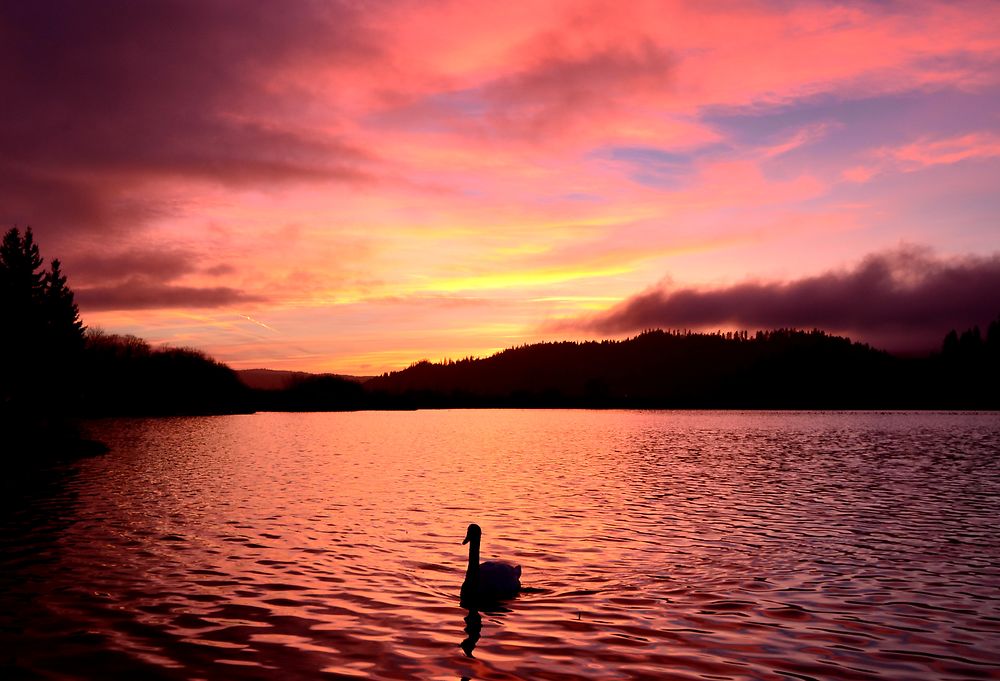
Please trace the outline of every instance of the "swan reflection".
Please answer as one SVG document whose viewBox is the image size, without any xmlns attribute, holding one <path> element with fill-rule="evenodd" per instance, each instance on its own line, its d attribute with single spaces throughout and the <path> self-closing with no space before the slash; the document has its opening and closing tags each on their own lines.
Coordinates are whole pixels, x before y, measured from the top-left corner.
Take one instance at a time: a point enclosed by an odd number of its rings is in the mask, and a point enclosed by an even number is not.
<svg viewBox="0 0 1000 681">
<path fill-rule="evenodd" d="M 466 625 L 464 630 L 467 634 L 467 638 L 462 641 L 460 645 L 466 656 L 472 658 L 475 647 L 481 637 L 482 623 L 482 618 L 480 612 L 475 609 L 470 609 L 467 616 L 464 619 Z"/>
</svg>

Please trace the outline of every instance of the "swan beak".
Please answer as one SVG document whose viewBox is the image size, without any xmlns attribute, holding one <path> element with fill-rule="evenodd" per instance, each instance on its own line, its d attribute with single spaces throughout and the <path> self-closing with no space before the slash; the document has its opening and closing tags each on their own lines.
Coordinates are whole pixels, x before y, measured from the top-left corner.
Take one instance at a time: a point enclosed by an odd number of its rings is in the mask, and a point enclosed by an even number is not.
<svg viewBox="0 0 1000 681">
<path fill-rule="evenodd" d="M 462 542 L 462 545 L 468 544 L 470 540 L 469 534 L 468 533 Z"/>
</svg>

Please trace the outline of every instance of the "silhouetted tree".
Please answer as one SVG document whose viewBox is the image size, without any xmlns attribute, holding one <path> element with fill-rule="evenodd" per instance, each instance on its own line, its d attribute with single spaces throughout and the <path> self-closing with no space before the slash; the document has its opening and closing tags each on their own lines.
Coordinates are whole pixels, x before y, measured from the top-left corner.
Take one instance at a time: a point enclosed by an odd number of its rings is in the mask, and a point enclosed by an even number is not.
<svg viewBox="0 0 1000 681">
<path fill-rule="evenodd" d="M 953 329 L 947 333 L 944 339 L 942 347 L 942 352 L 945 356 L 956 355 L 959 350 L 959 338 L 957 330 Z"/>
<path fill-rule="evenodd" d="M 993 364 L 1000 360 L 1000 316 L 999 316 L 988 325 L 985 344 L 986 352 L 989 359 Z"/>
<path fill-rule="evenodd" d="M 57 259 L 52 259 L 51 268 L 45 279 L 44 312 L 45 321 L 48 327 L 49 336 L 58 348 L 76 353 L 83 347 L 83 335 L 84 327 L 79 315 L 78 307 L 74 300 L 74 295 L 67 285 L 67 280 L 61 271 L 61 262 Z"/>
<path fill-rule="evenodd" d="M 4 325 L 0 338 L 0 354 L 4 367 L 0 380 L 0 398 L 4 412 L 26 413 L 41 416 L 62 411 L 69 404 L 75 372 L 83 346 L 83 328 L 72 292 L 67 285 L 58 260 L 53 260 L 49 272 L 42 270 L 43 260 L 30 227 L 23 234 L 15 227 L 5 233 L 0 244 L 0 316 Z"/>
<path fill-rule="evenodd" d="M 108 334 L 99 329 L 87 330 L 84 358 L 84 399 L 79 413 L 92 416 L 119 415 L 178 415 L 230 413 L 251 410 L 248 391 L 229 367 L 196 350 L 185 348 L 154 348 L 143 339 L 130 335 Z"/>
<path fill-rule="evenodd" d="M 940 355 L 930 359 L 932 376 L 939 390 L 952 396 L 951 406 L 965 408 L 1000 408 L 1000 352 L 1000 317 L 987 324 L 985 338 L 979 326 L 974 326 L 960 333 L 952 329 L 945 337 Z"/>
</svg>

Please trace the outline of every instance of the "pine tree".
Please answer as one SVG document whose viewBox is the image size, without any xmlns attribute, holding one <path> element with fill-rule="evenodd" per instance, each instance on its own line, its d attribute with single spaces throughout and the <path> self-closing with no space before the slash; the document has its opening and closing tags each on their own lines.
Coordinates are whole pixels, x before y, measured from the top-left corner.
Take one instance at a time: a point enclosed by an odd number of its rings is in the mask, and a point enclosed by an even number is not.
<svg viewBox="0 0 1000 681">
<path fill-rule="evenodd" d="M 6 411 L 41 414 L 61 411 L 71 397 L 74 375 L 79 365 L 83 344 L 83 327 L 72 292 L 67 285 L 58 260 L 53 260 L 49 272 L 42 270 L 43 260 L 31 229 L 26 229 L 23 237 L 16 227 L 5 232 L 0 245 L 0 317 L 3 321 L 0 331 L 0 407 Z"/>
<path fill-rule="evenodd" d="M 22 333 L 35 327 L 38 314 L 37 304 L 44 293 L 44 273 L 39 271 L 43 262 L 30 228 L 26 230 L 25 237 L 21 237 L 19 230 L 12 228 L 4 236 L 0 246 L 0 312 L 7 328 L 4 334 L 5 340 L 14 341 Z"/>
<path fill-rule="evenodd" d="M 66 278 L 61 271 L 61 262 L 57 259 L 52 259 L 50 272 L 45 275 L 44 307 L 44 316 L 49 338 L 55 345 L 54 350 L 61 350 L 65 352 L 77 352 L 83 347 L 83 324 L 79 317 L 79 311 L 74 299 L 74 294 L 66 284 Z"/>
</svg>

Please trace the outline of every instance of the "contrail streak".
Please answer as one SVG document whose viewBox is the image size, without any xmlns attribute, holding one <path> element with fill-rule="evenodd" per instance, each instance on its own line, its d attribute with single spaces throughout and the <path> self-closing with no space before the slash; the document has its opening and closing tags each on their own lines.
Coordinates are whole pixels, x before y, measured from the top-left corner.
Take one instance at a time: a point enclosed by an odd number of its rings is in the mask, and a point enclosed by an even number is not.
<svg viewBox="0 0 1000 681">
<path fill-rule="evenodd" d="M 247 320 L 252 323 L 267 329 L 271 331 L 276 333 L 280 333 L 278 330 L 245 314 L 239 314 L 237 315 Z"/>
</svg>

